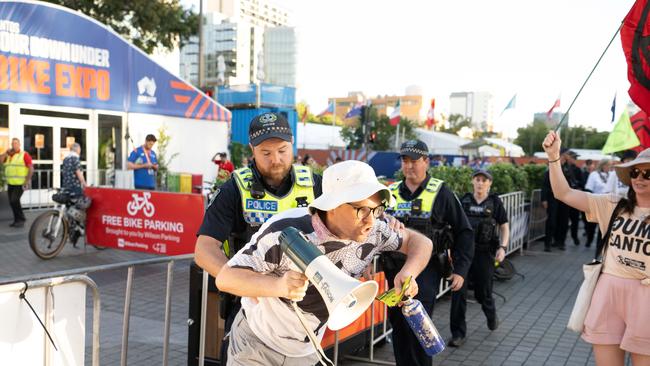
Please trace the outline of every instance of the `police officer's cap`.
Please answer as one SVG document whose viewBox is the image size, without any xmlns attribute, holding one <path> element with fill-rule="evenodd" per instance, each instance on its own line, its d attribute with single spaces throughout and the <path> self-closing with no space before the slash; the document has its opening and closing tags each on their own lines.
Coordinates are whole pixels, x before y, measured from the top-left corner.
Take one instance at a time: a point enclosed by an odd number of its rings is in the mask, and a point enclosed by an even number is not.
<svg viewBox="0 0 650 366">
<path fill-rule="evenodd" d="M 493 179 L 492 175 L 486 170 L 481 169 L 477 170 L 472 174 L 472 178 L 473 178 L 479 175 L 482 175 L 491 181 L 493 180 Z"/>
<path fill-rule="evenodd" d="M 406 156 L 412 159 L 416 160 L 422 157 L 429 157 L 429 152 L 428 147 L 423 141 L 419 140 L 410 140 L 403 143 L 400 148 L 400 157 Z"/>
<path fill-rule="evenodd" d="M 293 137 L 293 133 L 287 119 L 282 114 L 269 112 L 256 116 L 251 122 L 249 128 L 249 141 L 255 147 L 265 140 L 271 138 L 278 138 L 292 143 Z"/>
</svg>

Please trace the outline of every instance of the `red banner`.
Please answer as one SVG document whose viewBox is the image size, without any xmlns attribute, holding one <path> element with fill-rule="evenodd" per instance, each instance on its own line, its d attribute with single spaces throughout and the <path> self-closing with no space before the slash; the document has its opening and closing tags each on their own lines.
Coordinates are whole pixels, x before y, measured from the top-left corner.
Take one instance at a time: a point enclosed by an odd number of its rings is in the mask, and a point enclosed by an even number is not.
<svg viewBox="0 0 650 366">
<path fill-rule="evenodd" d="M 87 213 L 87 242 L 96 245 L 119 249 L 169 255 L 176 255 L 193 253 L 196 240 L 196 234 L 202 221 L 204 210 L 204 204 L 202 195 L 99 188 L 88 188 L 83 192 L 92 199 L 92 204 Z"/>
</svg>

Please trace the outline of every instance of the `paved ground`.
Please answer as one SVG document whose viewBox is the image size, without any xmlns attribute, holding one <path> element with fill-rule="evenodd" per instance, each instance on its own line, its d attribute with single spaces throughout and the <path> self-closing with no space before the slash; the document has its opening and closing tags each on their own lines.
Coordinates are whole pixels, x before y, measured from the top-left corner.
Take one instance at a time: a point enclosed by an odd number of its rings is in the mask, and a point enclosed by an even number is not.
<svg viewBox="0 0 650 366">
<path fill-rule="evenodd" d="M 461 349 L 446 349 L 433 360 L 436 365 L 594 365 L 590 347 L 575 334 L 565 328 L 581 279 L 580 266 L 590 258 L 592 251 L 570 244 L 565 252 L 543 253 L 541 243 L 533 243 L 524 256 L 516 255 L 511 258 L 519 271 L 526 278 L 516 277 L 509 281 L 495 284 L 495 291 L 507 300 L 496 296 L 501 325 L 494 333 L 488 330 L 479 305 L 473 303 L 468 305 L 468 341 Z M 134 289 L 131 309 L 132 314 L 129 338 L 128 365 L 160 365 L 162 360 L 162 343 L 164 308 L 165 265 L 152 265 L 135 269 Z M 67 248 L 55 259 L 43 262 L 32 253 L 26 240 L 28 227 L 13 230 L 0 221 L 0 281 L 17 276 L 148 258 L 152 255 L 112 250 L 97 251 L 93 247 Z M 90 274 L 99 286 L 102 300 L 101 365 L 119 365 L 126 270 L 113 270 Z M 189 261 L 177 263 L 174 272 L 171 335 L 169 359 L 171 365 L 186 365 L 189 276 Z M 443 297 L 436 306 L 433 320 L 444 338 L 449 338 L 449 297 Z M 393 360 L 391 343 L 375 349 L 375 359 Z M 341 360 L 340 365 L 371 365 L 366 363 Z M 91 353 L 87 350 L 87 365 Z M 35 214 L 30 212 L 30 223 Z"/>
</svg>

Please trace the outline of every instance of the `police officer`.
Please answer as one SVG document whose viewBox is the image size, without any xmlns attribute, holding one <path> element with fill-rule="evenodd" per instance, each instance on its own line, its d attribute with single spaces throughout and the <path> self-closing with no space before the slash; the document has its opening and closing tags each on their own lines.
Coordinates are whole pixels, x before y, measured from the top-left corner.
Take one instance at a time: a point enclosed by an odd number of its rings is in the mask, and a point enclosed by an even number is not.
<svg viewBox="0 0 650 366">
<path fill-rule="evenodd" d="M 473 192 L 465 194 L 461 200 L 464 212 L 467 216 L 474 231 L 474 244 L 475 252 L 469 272 L 469 280 L 473 283 L 475 298 L 481 306 L 487 320 L 487 325 L 490 330 L 496 330 L 499 324 L 492 292 L 492 281 L 495 265 L 495 260 L 500 263 L 505 257 L 509 239 L 509 225 L 506 211 L 500 198 L 495 194 L 489 194 L 493 176 L 485 170 L 478 170 L 472 175 Z M 450 317 L 450 326 L 452 338 L 447 345 L 454 347 L 459 347 L 465 342 L 466 332 L 466 323 L 465 319 L 467 298 L 467 282 L 459 291 L 452 293 L 452 301 Z"/>
<path fill-rule="evenodd" d="M 293 165 L 293 133 L 286 118 L 282 114 L 272 113 L 265 113 L 253 118 L 249 128 L 249 139 L 254 159 L 248 166 L 234 171 L 231 177 L 214 195 L 205 214 L 203 223 L 199 230 L 195 250 L 195 260 L 198 265 L 215 277 L 230 257 L 242 248 L 265 221 L 275 214 L 291 208 L 305 207 L 322 193 L 321 176 L 314 174 L 308 166 Z M 239 299 L 222 292 L 221 315 L 226 320 L 225 329 L 227 335 L 240 306 Z M 226 335 L 221 350 L 221 360 L 224 365 L 228 347 Z"/>
<path fill-rule="evenodd" d="M 556 247 L 560 250 L 565 250 L 565 241 L 569 227 L 570 211 L 570 207 L 555 198 L 550 185 L 549 170 L 545 172 L 544 181 L 542 185 L 541 198 L 543 207 L 547 210 L 547 218 L 545 226 L 545 234 L 544 251 L 550 252 L 552 246 Z M 566 148 L 562 148 L 560 158 L 563 172 L 571 188 L 580 189 L 580 181 L 575 175 L 576 171 L 572 167 L 570 161 L 572 157 L 570 150 Z"/>
<path fill-rule="evenodd" d="M 447 188 L 443 181 L 431 177 L 427 172 L 430 162 L 427 145 L 418 139 L 404 142 L 400 149 L 401 169 L 405 177 L 404 181 L 394 183 L 389 188 L 396 199 L 396 206 L 390 213 L 407 226 L 423 233 L 433 241 L 434 251 L 426 268 L 417 278 L 419 292 L 416 298 L 420 300 L 427 311 L 431 315 L 441 278 L 450 279 L 452 292 L 462 288 L 472 260 L 474 250 L 472 230 L 459 202 L 451 190 Z M 393 328 L 393 346 L 396 364 L 407 366 L 431 365 L 432 360 L 423 350 L 398 307 L 388 309 L 389 319 Z M 382 254 L 382 265 L 390 284 L 394 278 L 404 262 L 404 258 L 395 253 Z"/>
</svg>

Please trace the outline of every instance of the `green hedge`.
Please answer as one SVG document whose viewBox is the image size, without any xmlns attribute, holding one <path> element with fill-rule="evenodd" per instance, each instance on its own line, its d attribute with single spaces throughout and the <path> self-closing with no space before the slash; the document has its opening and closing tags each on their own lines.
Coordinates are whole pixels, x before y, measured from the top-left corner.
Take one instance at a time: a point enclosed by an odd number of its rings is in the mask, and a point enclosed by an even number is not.
<svg viewBox="0 0 650 366">
<path fill-rule="evenodd" d="M 545 165 L 536 165 L 530 164 L 521 166 L 517 166 L 507 163 L 497 163 L 499 164 L 490 165 L 487 169 L 493 177 L 493 181 L 491 189 L 491 193 L 502 194 L 519 191 L 525 191 L 528 198 L 533 189 L 541 188 L 543 178 L 546 167 Z M 433 177 L 445 181 L 447 185 L 456 195 L 460 197 L 466 193 L 472 191 L 472 176 L 473 170 L 467 166 L 458 167 L 448 166 L 430 167 L 429 174 Z M 401 170 L 395 173 L 395 180 L 403 180 L 403 175 Z"/>
</svg>

